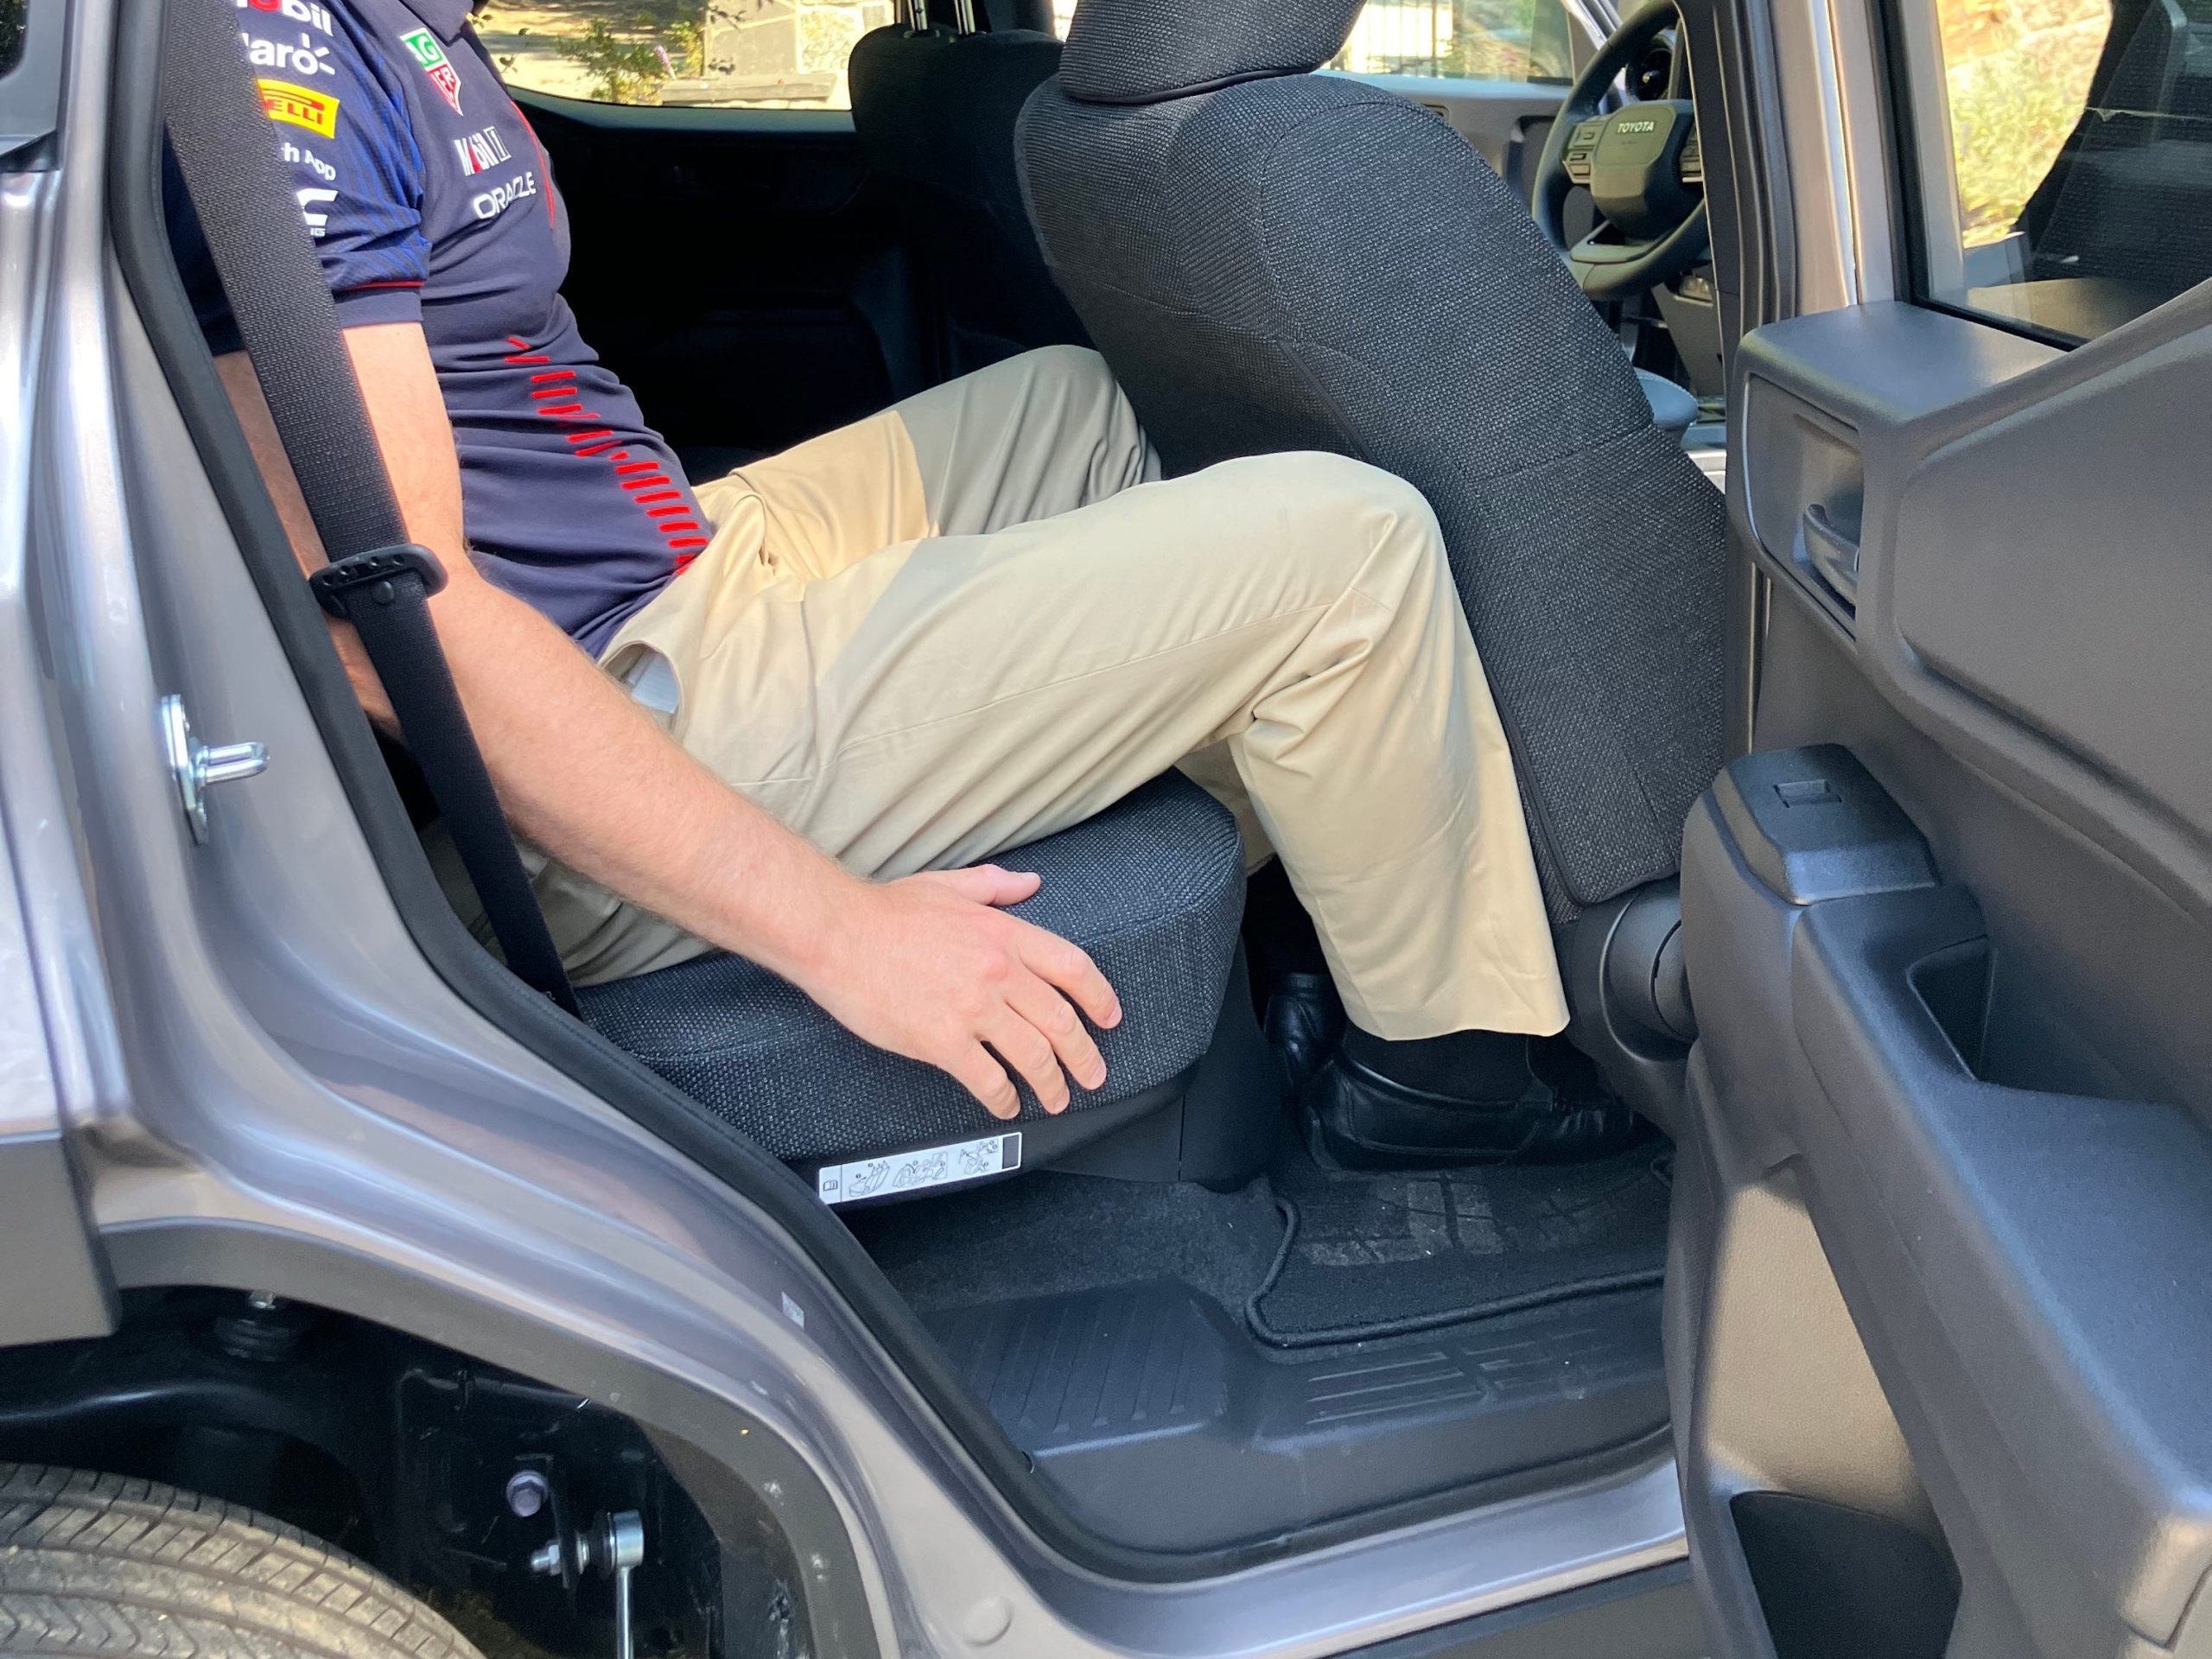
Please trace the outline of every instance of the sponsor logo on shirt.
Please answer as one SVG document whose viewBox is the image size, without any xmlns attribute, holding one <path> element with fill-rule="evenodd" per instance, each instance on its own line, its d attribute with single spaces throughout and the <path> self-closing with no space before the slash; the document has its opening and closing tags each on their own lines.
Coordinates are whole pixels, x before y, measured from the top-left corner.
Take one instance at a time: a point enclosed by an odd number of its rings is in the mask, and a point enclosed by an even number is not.
<svg viewBox="0 0 2212 1659">
<path fill-rule="evenodd" d="M 458 73 L 445 54 L 435 35 L 427 27 L 408 31 L 398 38 L 456 114 L 462 112 L 460 93 L 461 86 Z"/>
<path fill-rule="evenodd" d="M 302 30 L 296 45 L 259 39 L 241 31 L 241 38 L 246 46 L 248 64 L 256 68 L 281 70 L 308 79 L 336 73 L 327 47 L 315 46 L 309 35 Z"/>
<path fill-rule="evenodd" d="M 235 0 L 237 8 L 279 16 L 290 22 L 309 25 L 326 35 L 334 33 L 333 16 L 325 6 L 310 0 Z"/>
<path fill-rule="evenodd" d="M 311 238 L 321 239 L 327 234 L 327 214 L 316 210 L 320 206 L 335 200 L 338 193 L 334 189 L 308 188 L 298 189 L 295 194 Z"/>
<path fill-rule="evenodd" d="M 520 177 L 500 184 L 472 198 L 469 205 L 474 217 L 480 220 L 490 220 L 504 212 L 517 200 L 537 195 L 537 176 L 534 170 L 524 173 Z"/>
<path fill-rule="evenodd" d="M 303 166 L 326 181 L 334 181 L 338 172 L 335 166 L 318 157 L 311 149 L 287 140 L 280 142 L 280 154 L 282 160 L 289 164 Z"/>
<path fill-rule="evenodd" d="M 334 138 L 340 101 L 335 96 L 327 95 L 283 80 L 259 78 L 256 83 L 265 114 L 271 120 L 287 123 L 328 138 Z"/>
<path fill-rule="evenodd" d="M 488 126 L 464 138 L 456 138 L 452 141 L 462 175 L 474 177 L 512 159 L 510 153 L 499 137 L 495 126 Z"/>
</svg>

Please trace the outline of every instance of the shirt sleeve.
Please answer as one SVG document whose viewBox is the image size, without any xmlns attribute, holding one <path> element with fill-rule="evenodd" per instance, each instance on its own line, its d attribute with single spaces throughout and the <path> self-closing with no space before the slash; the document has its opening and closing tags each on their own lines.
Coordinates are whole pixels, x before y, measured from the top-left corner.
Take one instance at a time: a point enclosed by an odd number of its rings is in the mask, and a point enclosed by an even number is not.
<svg viewBox="0 0 2212 1659">
<path fill-rule="evenodd" d="M 425 173 L 403 92 L 393 79 L 391 68 L 359 34 L 353 19 L 317 0 L 236 0 L 243 48 L 288 180 L 346 326 L 418 320 L 429 251 L 422 218 Z"/>
</svg>

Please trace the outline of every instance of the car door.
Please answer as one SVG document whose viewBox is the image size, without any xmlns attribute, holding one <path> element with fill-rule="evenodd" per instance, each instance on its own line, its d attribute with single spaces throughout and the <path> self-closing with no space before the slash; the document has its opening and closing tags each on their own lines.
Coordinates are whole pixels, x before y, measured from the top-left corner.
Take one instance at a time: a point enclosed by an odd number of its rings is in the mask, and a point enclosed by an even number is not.
<svg viewBox="0 0 2212 1659">
<path fill-rule="evenodd" d="M 1855 26 L 1888 48 L 1837 106 L 1887 122 L 1859 131 L 1858 222 L 1901 246 L 1894 297 L 1794 317 L 1748 334 L 1732 362 L 1731 504 L 1738 556 L 1750 565 L 1750 745 L 1692 814 L 1686 836 L 1682 929 L 1700 1033 L 1690 1064 L 1691 1125 L 1676 1160 L 1668 1356 L 1688 1529 L 1714 1652 L 1721 1656 L 2149 1656 L 2212 1652 L 2212 479 L 2201 457 L 2212 372 L 2212 59 L 2199 0 L 2092 0 L 2014 10 L 1904 0 Z"/>
</svg>

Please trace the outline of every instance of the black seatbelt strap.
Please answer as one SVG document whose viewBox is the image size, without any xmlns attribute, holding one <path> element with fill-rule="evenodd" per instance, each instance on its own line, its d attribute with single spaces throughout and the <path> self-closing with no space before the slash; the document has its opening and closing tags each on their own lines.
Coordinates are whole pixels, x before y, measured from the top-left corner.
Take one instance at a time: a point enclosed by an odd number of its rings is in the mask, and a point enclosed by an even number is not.
<svg viewBox="0 0 2212 1659">
<path fill-rule="evenodd" d="M 438 642 L 428 600 L 446 581 L 435 556 L 408 541 L 314 248 L 245 65 L 230 0 L 174 0 L 167 6 L 162 88 L 168 136 L 237 326 L 271 410 L 276 429 L 331 563 L 309 580 L 322 608 L 351 622 L 391 701 L 403 737 L 420 767 L 511 969 L 572 1013 L 577 1007 Z"/>
</svg>

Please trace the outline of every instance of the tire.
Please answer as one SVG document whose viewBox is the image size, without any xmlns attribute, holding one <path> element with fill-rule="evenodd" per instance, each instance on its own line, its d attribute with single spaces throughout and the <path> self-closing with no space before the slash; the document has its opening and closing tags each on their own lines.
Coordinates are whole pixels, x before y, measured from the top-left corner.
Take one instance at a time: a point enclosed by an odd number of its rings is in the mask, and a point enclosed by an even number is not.
<svg viewBox="0 0 2212 1659">
<path fill-rule="evenodd" d="M 80 1656 L 160 1656 L 160 1659 L 482 1659 L 477 1649 L 440 1615 L 364 1564 L 265 1516 L 155 1483 L 60 1469 L 0 1463 L 0 1654 Z"/>
</svg>

